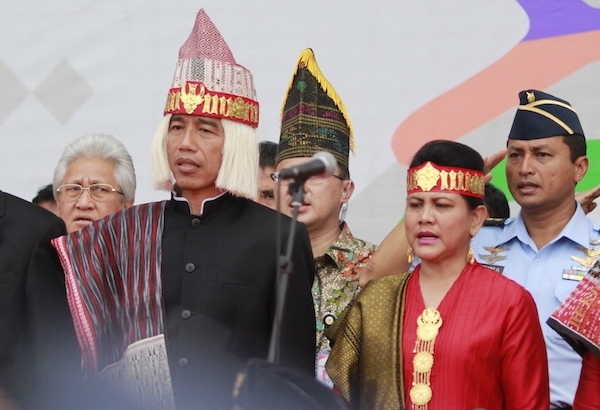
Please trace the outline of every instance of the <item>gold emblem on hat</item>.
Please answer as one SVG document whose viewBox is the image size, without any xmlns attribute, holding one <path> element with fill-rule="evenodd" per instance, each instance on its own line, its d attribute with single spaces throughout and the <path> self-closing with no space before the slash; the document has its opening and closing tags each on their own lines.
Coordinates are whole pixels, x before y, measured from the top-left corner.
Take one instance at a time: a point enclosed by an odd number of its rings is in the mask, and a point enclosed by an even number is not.
<svg viewBox="0 0 600 410">
<path fill-rule="evenodd" d="M 579 263 L 586 268 L 591 269 L 600 255 L 600 250 L 594 248 L 576 247 L 577 250 L 582 251 L 585 255 L 585 257 L 571 256 L 571 259 Z"/>
<path fill-rule="evenodd" d="M 433 166 L 431 162 L 427 162 L 425 166 L 414 173 L 415 182 L 417 186 L 421 187 L 423 191 L 427 192 L 437 185 L 437 183 L 440 177 L 440 171 Z"/>
<path fill-rule="evenodd" d="M 184 108 L 188 114 L 192 114 L 196 109 L 204 100 L 205 86 L 201 82 L 200 84 L 194 83 L 187 83 L 181 86 L 181 94 L 180 99 L 184 106 Z M 198 86 L 200 86 L 200 90 L 198 90 Z M 189 87 L 189 91 L 185 89 Z"/>
<path fill-rule="evenodd" d="M 504 255 L 500 255 L 501 252 L 505 252 L 509 249 L 501 247 L 494 247 L 484 246 L 484 249 L 491 254 L 477 254 L 480 258 L 489 264 L 494 264 L 499 261 L 505 260 L 508 257 Z"/>
<path fill-rule="evenodd" d="M 528 103 L 531 103 L 535 101 L 536 99 L 535 95 L 533 91 L 529 92 L 526 92 Z"/>
</svg>

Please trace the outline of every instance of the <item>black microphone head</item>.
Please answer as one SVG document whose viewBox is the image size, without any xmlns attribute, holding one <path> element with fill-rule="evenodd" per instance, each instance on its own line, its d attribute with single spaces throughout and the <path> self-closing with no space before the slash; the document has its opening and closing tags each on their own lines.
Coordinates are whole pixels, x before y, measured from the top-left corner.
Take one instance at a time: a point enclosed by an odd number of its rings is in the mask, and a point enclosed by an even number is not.
<svg viewBox="0 0 600 410">
<path fill-rule="evenodd" d="M 324 151 L 319 151 L 313 155 L 312 159 L 320 160 L 325 166 L 325 171 L 321 175 L 324 179 L 334 174 L 337 168 L 337 162 L 334 156 L 330 152 Z"/>
</svg>

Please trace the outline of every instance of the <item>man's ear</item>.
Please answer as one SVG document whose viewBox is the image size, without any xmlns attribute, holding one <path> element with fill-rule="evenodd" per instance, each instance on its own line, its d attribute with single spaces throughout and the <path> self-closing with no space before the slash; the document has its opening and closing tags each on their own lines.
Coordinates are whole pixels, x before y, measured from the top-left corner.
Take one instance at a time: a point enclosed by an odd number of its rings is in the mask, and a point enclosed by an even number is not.
<svg viewBox="0 0 600 410">
<path fill-rule="evenodd" d="M 354 190 L 354 182 L 351 180 L 344 180 L 346 181 L 342 181 L 342 195 L 341 202 L 344 203 L 348 202 Z"/>
<path fill-rule="evenodd" d="M 574 163 L 576 175 L 575 173 L 575 181 L 576 183 L 581 181 L 585 176 L 588 170 L 589 166 L 589 160 L 587 156 L 582 156 L 578 158 L 577 158 Z"/>
</svg>

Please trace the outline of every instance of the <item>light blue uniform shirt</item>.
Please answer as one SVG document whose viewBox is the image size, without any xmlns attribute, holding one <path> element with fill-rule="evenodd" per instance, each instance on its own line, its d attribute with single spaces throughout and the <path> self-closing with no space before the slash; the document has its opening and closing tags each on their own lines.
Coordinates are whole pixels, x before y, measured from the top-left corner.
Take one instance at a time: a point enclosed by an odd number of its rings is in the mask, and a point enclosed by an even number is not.
<svg viewBox="0 0 600 410">
<path fill-rule="evenodd" d="M 600 249 L 600 224 L 588 219 L 579 204 L 574 215 L 559 235 L 539 251 L 527 231 L 520 212 L 517 218 L 507 219 L 503 227 L 484 226 L 476 235 L 471 242 L 475 258 L 481 263 L 501 271 L 504 275 L 525 287 L 532 295 L 536 303 L 548 353 L 550 378 L 551 404 L 557 406 L 572 405 L 579 378 L 581 367 L 581 358 L 560 335 L 547 325 L 546 321 L 571 292 L 583 276 L 594 264 L 596 257 L 593 250 Z"/>
</svg>

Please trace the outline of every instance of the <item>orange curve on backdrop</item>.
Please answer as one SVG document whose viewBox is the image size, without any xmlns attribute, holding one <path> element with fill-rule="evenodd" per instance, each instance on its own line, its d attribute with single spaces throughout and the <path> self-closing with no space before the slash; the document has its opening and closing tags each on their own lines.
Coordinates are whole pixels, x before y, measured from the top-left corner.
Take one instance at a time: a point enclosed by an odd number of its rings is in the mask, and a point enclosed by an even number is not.
<svg viewBox="0 0 600 410">
<path fill-rule="evenodd" d="M 543 90 L 584 66 L 600 59 L 600 30 L 521 42 L 495 63 L 469 79 L 421 107 L 398 126 L 392 138 L 392 149 L 399 163 L 408 164 L 417 150 L 426 142 L 437 139 L 456 140 L 518 104 L 517 92 L 530 88 Z M 469 115 L 464 114 L 468 109 Z"/>
</svg>

